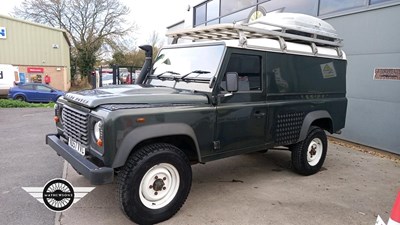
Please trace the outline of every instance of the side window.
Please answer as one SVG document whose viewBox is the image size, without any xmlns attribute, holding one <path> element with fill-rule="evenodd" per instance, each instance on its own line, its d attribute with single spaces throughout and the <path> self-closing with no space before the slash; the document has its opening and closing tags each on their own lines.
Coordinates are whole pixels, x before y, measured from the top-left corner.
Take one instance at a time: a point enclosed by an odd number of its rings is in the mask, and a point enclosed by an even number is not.
<svg viewBox="0 0 400 225">
<path fill-rule="evenodd" d="M 24 85 L 20 86 L 21 89 L 28 90 L 33 90 L 33 85 Z"/>
<path fill-rule="evenodd" d="M 239 77 L 239 91 L 258 91 L 262 89 L 261 82 L 261 57 L 256 55 L 239 54 L 233 53 L 229 60 L 228 65 L 226 69 L 226 73 L 229 72 L 234 72 L 238 73 Z M 221 81 L 221 86 L 222 90 L 226 90 L 226 78 L 224 77 L 222 83 Z"/>
<path fill-rule="evenodd" d="M 36 89 L 39 91 L 47 92 L 51 92 L 51 89 L 45 86 L 38 85 L 37 87 L 36 85 Z"/>
</svg>

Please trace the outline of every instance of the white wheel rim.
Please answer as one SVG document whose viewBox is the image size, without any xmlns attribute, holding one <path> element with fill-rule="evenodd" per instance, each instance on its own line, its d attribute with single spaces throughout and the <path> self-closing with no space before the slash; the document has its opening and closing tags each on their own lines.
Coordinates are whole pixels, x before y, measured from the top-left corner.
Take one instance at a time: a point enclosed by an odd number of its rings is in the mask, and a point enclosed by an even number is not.
<svg viewBox="0 0 400 225">
<path fill-rule="evenodd" d="M 310 166 L 314 166 L 318 164 L 322 156 L 323 149 L 323 145 L 321 140 L 318 138 L 314 138 L 310 143 L 307 150 L 307 160 Z"/>
<path fill-rule="evenodd" d="M 177 170 L 173 165 L 166 163 L 161 163 L 150 168 L 143 177 L 140 184 L 139 190 L 139 194 L 141 202 L 148 208 L 153 209 L 158 209 L 163 207 L 170 203 L 175 197 L 178 191 L 180 182 L 180 178 L 179 174 Z"/>
</svg>

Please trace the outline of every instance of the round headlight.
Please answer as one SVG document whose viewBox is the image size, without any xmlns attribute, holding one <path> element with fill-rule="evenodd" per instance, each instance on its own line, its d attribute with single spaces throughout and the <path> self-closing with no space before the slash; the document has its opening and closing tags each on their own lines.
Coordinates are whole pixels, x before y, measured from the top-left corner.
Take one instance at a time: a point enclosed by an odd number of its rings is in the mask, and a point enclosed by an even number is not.
<svg viewBox="0 0 400 225">
<path fill-rule="evenodd" d="M 99 121 L 95 123 L 94 128 L 94 135 L 96 139 L 97 140 L 101 138 L 101 133 L 102 125 L 103 127 L 102 121 Z"/>
</svg>

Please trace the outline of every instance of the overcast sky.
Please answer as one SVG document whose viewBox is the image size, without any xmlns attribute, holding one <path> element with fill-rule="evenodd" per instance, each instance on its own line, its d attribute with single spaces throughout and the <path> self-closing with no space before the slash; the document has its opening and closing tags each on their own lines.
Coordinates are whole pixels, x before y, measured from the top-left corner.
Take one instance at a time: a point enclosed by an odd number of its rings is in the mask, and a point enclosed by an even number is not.
<svg viewBox="0 0 400 225">
<path fill-rule="evenodd" d="M 153 30 L 155 30 L 163 36 L 165 35 L 166 27 L 180 21 L 184 19 L 185 10 L 188 4 L 188 0 L 119 0 L 131 9 L 131 14 L 129 20 L 130 22 L 134 22 L 138 25 L 139 29 L 136 35 L 135 35 L 138 39 L 136 44 L 144 44 L 149 37 Z M 12 12 L 14 7 L 20 5 L 24 0 L 1 0 L 0 14 L 8 15 Z"/>
</svg>

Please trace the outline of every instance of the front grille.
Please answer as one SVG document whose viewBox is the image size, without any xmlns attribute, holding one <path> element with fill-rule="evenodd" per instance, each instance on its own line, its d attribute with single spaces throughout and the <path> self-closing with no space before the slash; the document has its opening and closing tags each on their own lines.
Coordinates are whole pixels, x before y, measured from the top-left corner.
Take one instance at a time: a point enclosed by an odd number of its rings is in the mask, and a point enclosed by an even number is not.
<svg viewBox="0 0 400 225">
<path fill-rule="evenodd" d="M 71 108 L 66 106 L 64 106 L 62 110 L 62 122 L 64 129 L 65 135 L 70 138 L 72 138 L 77 141 L 81 144 L 87 146 L 88 146 L 89 143 L 88 126 L 89 121 L 88 114 Z"/>
</svg>

